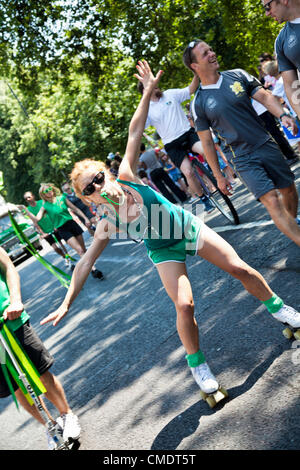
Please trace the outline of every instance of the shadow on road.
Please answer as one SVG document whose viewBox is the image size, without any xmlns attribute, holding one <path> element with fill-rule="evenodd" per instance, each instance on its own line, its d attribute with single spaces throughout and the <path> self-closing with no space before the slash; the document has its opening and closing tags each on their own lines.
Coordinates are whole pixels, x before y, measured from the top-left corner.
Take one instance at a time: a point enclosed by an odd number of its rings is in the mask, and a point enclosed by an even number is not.
<svg viewBox="0 0 300 470">
<path fill-rule="evenodd" d="M 163 450 L 167 449 L 174 450 L 178 449 L 181 443 L 185 438 L 193 435 L 197 431 L 198 437 L 201 440 L 201 418 L 205 416 L 209 416 L 219 412 L 229 402 L 249 391 L 264 374 L 277 357 L 282 353 L 282 347 L 278 345 L 267 358 L 253 370 L 243 384 L 232 388 L 228 388 L 229 397 L 216 406 L 217 407 L 211 410 L 203 400 L 201 400 L 176 417 L 164 427 L 155 439 L 151 447 L 151 450 Z"/>
</svg>

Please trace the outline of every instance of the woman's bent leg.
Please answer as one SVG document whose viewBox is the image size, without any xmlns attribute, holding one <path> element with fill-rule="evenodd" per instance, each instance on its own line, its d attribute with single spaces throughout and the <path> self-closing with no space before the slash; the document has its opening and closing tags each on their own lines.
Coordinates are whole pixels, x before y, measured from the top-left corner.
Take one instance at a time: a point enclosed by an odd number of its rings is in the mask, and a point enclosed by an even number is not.
<svg viewBox="0 0 300 470">
<path fill-rule="evenodd" d="M 241 259 L 230 244 L 208 227 L 205 224 L 202 228 L 202 235 L 204 242 L 201 249 L 197 252 L 200 256 L 230 274 L 241 282 L 247 291 L 261 301 L 267 301 L 272 297 L 273 293 L 271 289 L 261 274 L 246 263 Z"/>
</svg>

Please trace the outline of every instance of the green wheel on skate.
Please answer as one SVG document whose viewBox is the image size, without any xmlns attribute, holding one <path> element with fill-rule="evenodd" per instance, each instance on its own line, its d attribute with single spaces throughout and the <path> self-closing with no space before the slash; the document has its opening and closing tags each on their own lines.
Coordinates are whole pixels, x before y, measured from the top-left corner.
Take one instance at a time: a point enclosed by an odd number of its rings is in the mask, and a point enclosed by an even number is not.
<svg viewBox="0 0 300 470">
<path fill-rule="evenodd" d="M 209 396 L 206 399 L 206 401 L 210 408 L 214 408 L 215 407 L 217 403 L 213 395 Z"/>
<path fill-rule="evenodd" d="M 293 333 L 291 329 L 289 328 L 285 328 L 282 332 L 284 336 L 288 339 L 291 339 L 293 337 Z"/>
<path fill-rule="evenodd" d="M 200 390 L 200 395 L 203 400 L 208 404 L 210 408 L 214 408 L 219 402 L 228 397 L 228 393 L 226 389 L 222 387 L 219 387 L 219 389 L 211 394 L 207 394 L 204 392 Z"/>
<path fill-rule="evenodd" d="M 219 390 L 224 396 L 226 399 L 229 395 L 226 389 L 222 387 L 220 387 Z"/>
<path fill-rule="evenodd" d="M 300 341 L 300 329 L 299 329 L 294 333 L 294 337 L 295 339 Z"/>
</svg>

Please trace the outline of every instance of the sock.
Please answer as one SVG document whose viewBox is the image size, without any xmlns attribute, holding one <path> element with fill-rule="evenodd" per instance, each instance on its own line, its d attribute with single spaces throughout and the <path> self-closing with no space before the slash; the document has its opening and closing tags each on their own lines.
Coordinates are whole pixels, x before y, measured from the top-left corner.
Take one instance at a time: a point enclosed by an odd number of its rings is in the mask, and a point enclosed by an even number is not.
<svg viewBox="0 0 300 470">
<path fill-rule="evenodd" d="M 206 362 L 206 360 L 202 351 L 200 349 L 199 351 L 193 354 L 185 356 L 187 360 L 189 368 L 190 367 L 196 367 L 205 362 Z"/>
<path fill-rule="evenodd" d="M 275 294 L 273 294 L 273 295 L 270 299 L 266 301 L 262 301 L 262 302 L 266 307 L 271 314 L 278 312 L 282 307 L 284 304 L 283 300 Z"/>
</svg>

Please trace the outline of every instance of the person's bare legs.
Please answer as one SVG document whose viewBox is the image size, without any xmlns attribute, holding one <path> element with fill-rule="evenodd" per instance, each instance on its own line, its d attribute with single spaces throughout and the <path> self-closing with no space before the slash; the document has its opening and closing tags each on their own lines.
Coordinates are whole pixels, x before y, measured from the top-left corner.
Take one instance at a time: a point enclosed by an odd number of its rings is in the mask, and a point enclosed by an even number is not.
<svg viewBox="0 0 300 470">
<path fill-rule="evenodd" d="M 68 239 L 67 242 L 77 253 L 81 258 L 84 254 L 85 254 L 86 250 L 84 242 L 82 235 L 76 237 L 74 236 Z"/>
<path fill-rule="evenodd" d="M 198 327 L 194 315 L 194 306 L 191 286 L 187 274 L 185 263 L 167 262 L 156 266 L 161 279 L 168 295 L 174 303 L 177 314 L 177 330 L 182 343 L 188 355 L 189 354 L 195 354 L 199 349 L 199 340 Z"/>
<path fill-rule="evenodd" d="M 260 197 L 260 200 L 266 208 L 270 215 L 274 223 L 280 231 L 293 241 L 300 247 L 300 228 L 297 224 L 295 218 L 297 214 L 297 209 L 295 209 L 295 202 L 294 200 L 295 196 L 294 192 L 291 187 L 285 190 L 281 190 L 282 198 L 276 190 L 272 190 Z M 296 215 L 291 215 L 290 211 L 294 214 Z"/>
<path fill-rule="evenodd" d="M 46 424 L 43 418 L 38 410 L 35 405 L 30 405 L 25 397 L 23 393 L 20 389 L 17 389 L 15 393 L 17 399 L 21 406 L 36 420 L 40 423 L 44 425 Z M 43 397 L 39 397 L 41 404 L 50 420 L 54 423 L 55 421 L 53 417 L 50 414 L 46 407 L 42 398 Z"/>
<path fill-rule="evenodd" d="M 51 245 L 52 249 L 58 254 L 65 259 L 66 259 L 66 254 L 68 254 L 64 252 L 60 246 L 56 245 L 56 243 L 55 243 Z"/>
<path fill-rule="evenodd" d="M 47 391 L 44 396 L 56 407 L 60 414 L 60 415 L 70 413 L 71 411 L 66 398 L 64 390 L 58 378 L 48 371 L 47 370 L 40 378 L 44 385 Z"/>
<path fill-rule="evenodd" d="M 261 274 L 243 261 L 229 244 L 215 232 L 205 225 L 203 225 L 201 235 L 203 239 L 203 244 L 198 254 L 203 258 L 227 272 L 240 281 L 249 293 L 261 301 L 267 301 L 272 297 L 273 292 Z M 194 314 L 194 307 L 192 291 L 184 263 L 169 262 L 157 265 L 158 272 L 165 288 L 168 294 L 174 303 L 177 311 L 177 327 L 180 338 L 188 354 L 192 354 L 199 350 L 199 342 L 198 329 Z"/>
<path fill-rule="evenodd" d="M 71 410 L 67 402 L 63 388 L 60 382 L 54 375 L 47 371 L 40 378 L 46 389 L 45 397 L 55 406 L 58 411 L 60 415 L 70 413 Z M 28 402 L 22 391 L 19 388 L 15 393 L 18 400 L 22 407 L 33 417 L 42 424 L 46 424 L 43 418 L 37 409 L 34 405 L 31 406 Z M 43 399 L 40 396 L 39 398 L 44 409 L 49 418 L 52 422 L 56 422 L 55 421 L 45 406 Z"/>
<path fill-rule="evenodd" d="M 82 235 L 80 235 L 76 237 L 72 237 L 67 240 L 67 242 L 77 253 L 81 258 L 86 252 L 87 251 L 85 245 Z M 93 274 L 96 272 L 100 273 L 101 276 L 103 276 L 101 272 L 97 270 L 96 266 L 94 264 L 92 268 L 92 272 Z"/>
<path fill-rule="evenodd" d="M 191 149 L 193 153 L 199 154 L 203 156 L 204 156 L 204 151 L 203 146 L 200 140 L 196 142 L 193 145 Z"/>
<path fill-rule="evenodd" d="M 203 195 L 203 190 L 201 185 L 199 181 L 196 176 L 190 160 L 186 157 L 185 157 L 182 162 L 180 166 L 180 170 L 185 176 L 187 180 L 189 187 L 190 191 L 192 191 L 194 195 L 201 196 Z"/>
<path fill-rule="evenodd" d="M 283 201 L 283 203 L 286 209 L 293 218 L 297 218 L 298 206 L 298 195 L 296 187 L 294 183 L 292 185 L 286 188 L 280 189 L 279 190 L 281 194 Z"/>
<path fill-rule="evenodd" d="M 227 272 L 240 281 L 249 293 L 261 301 L 267 301 L 272 297 L 273 293 L 271 289 L 261 274 L 243 261 L 234 250 L 232 246 L 216 233 L 204 224 L 201 230 L 202 232 L 203 244 L 202 248 L 197 253 L 203 258 Z"/>
</svg>

